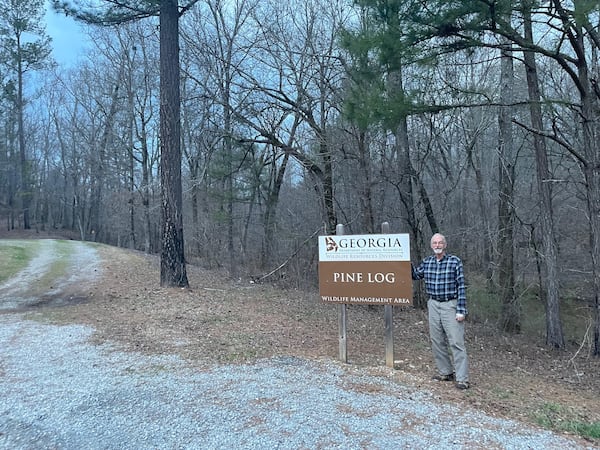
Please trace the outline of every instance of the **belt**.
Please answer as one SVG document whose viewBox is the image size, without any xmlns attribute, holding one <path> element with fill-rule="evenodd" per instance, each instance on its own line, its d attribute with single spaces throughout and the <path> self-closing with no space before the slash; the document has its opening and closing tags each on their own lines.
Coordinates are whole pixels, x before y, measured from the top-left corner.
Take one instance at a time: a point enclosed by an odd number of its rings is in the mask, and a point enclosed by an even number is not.
<svg viewBox="0 0 600 450">
<path fill-rule="evenodd" d="M 457 300 L 457 297 L 447 298 L 440 298 L 430 297 L 430 299 L 435 301 L 438 302 L 446 302 L 454 300 Z"/>
</svg>

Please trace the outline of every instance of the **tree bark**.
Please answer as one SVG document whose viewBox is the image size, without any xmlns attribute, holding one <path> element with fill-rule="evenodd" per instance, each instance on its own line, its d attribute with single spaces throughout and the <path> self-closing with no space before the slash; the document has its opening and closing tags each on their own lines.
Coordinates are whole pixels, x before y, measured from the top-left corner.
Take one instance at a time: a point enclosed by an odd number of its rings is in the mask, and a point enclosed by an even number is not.
<svg viewBox="0 0 600 450">
<path fill-rule="evenodd" d="M 280 194 L 289 160 L 290 154 L 285 154 L 279 167 L 277 167 L 276 159 L 273 156 L 273 166 L 271 174 L 272 182 L 269 192 L 267 194 L 263 219 L 264 235 L 262 249 L 261 264 L 264 269 L 270 263 L 274 253 L 273 249 L 275 241 L 275 237 L 277 213 L 277 209 L 279 202 Z"/>
<path fill-rule="evenodd" d="M 18 88 L 17 93 L 17 106 L 18 132 L 18 138 L 20 161 L 20 174 L 19 193 L 22 207 L 23 221 L 23 228 L 27 230 L 31 228 L 30 219 L 30 208 L 32 196 L 30 177 L 30 168 L 27 160 L 24 124 L 24 108 L 23 85 L 23 68 L 21 43 L 20 38 L 20 34 L 17 34 L 17 53 L 18 57 L 17 66 Z"/>
<path fill-rule="evenodd" d="M 410 158 L 410 152 L 407 117 L 404 114 L 401 118 L 394 131 L 395 142 L 396 166 L 398 178 L 396 182 L 396 188 L 398 192 L 401 218 L 403 222 L 400 229 L 406 231 L 410 234 L 412 242 L 417 242 L 420 235 L 415 214 L 414 196 L 412 180 L 415 173 Z M 390 73 L 387 89 L 391 92 L 404 94 L 404 89 L 401 70 L 399 68 Z M 414 306 L 420 308 L 424 308 L 426 304 L 421 285 L 416 284 L 414 295 Z M 422 193 L 424 194 L 424 204 L 429 213 L 432 213 L 431 205 L 423 187 Z M 421 259 L 423 255 L 418 252 L 414 255 L 416 259 Z M 433 214 L 431 214 L 430 218 L 433 219 Z M 437 228 L 434 232 L 438 232 Z M 416 248 L 420 248 L 417 244 Z"/>
<path fill-rule="evenodd" d="M 498 241 L 499 260 L 498 265 L 498 276 L 499 294 L 502 307 L 501 321 L 500 326 L 502 330 L 512 332 L 520 332 L 521 327 L 520 318 L 520 304 L 515 294 L 514 279 L 514 222 L 515 218 L 514 203 L 514 179 L 515 175 L 514 146 L 512 130 L 512 112 L 514 72 L 511 50 L 501 50 L 501 104 L 499 114 L 499 144 L 498 148 L 499 164 Z"/>
<path fill-rule="evenodd" d="M 594 356 L 600 356 L 600 150 L 597 137 L 598 133 L 597 117 L 594 112 L 597 108 L 591 88 L 587 72 L 587 67 L 580 65 L 579 70 L 583 88 L 582 93 L 582 134 L 584 150 L 587 156 L 586 163 L 582 165 L 585 183 L 590 233 L 590 248 L 592 264 L 594 323 Z"/>
<path fill-rule="evenodd" d="M 359 195 L 359 199 L 364 232 L 370 234 L 375 233 L 375 220 L 373 206 L 372 191 L 371 154 L 369 150 L 369 146 L 367 140 L 367 133 L 361 130 L 358 135 L 357 144 L 359 157 L 360 177 L 362 181 L 360 185 Z"/>
<path fill-rule="evenodd" d="M 161 156 L 161 204 L 162 208 L 161 233 L 161 262 L 160 285 L 170 287 L 189 287 L 184 252 L 182 205 L 181 161 L 180 123 L 179 58 L 179 16 L 177 0 L 162 0 L 160 4 L 159 30 L 160 38 L 160 134 Z"/>
<path fill-rule="evenodd" d="M 540 285 L 540 291 L 545 290 L 546 322 L 546 344 L 556 348 L 564 347 L 564 338 L 560 313 L 560 306 L 558 272 L 558 252 L 555 235 L 549 165 L 545 138 L 535 132 L 532 137 L 535 151 L 537 185 L 541 203 L 540 210 L 540 223 L 542 238 L 542 255 L 541 259 L 543 270 L 543 285 Z M 543 130 L 540 87 L 534 52 L 524 50 L 524 58 L 530 105 L 530 112 L 532 128 L 536 130 Z M 529 1 L 524 1 L 524 28 L 526 42 L 533 42 L 533 29 Z"/>
</svg>

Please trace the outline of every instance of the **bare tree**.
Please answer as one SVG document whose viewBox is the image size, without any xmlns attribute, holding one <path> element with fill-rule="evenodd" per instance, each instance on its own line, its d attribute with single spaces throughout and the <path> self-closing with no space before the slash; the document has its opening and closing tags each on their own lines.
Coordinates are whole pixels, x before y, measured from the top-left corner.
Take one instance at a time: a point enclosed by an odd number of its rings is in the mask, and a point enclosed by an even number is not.
<svg viewBox="0 0 600 450">
<path fill-rule="evenodd" d="M 199 0 L 190 0 L 180 6 L 176 0 L 129 2 L 124 2 L 113 0 L 104 0 L 105 10 L 98 12 L 94 5 L 77 3 L 73 6 L 69 3 L 64 3 L 59 0 L 53 0 L 55 8 L 65 11 L 86 22 L 105 25 L 122 23 L 158 15 L 159 19 L 160 65 L 160 122 L 161 166 L 161 266 L 160 283 L 164 286 L 188 287 L 184 248 L 182 205 L 180 121 L 179 58 L 179 17 Z"/>
<path fill-rule="evenodd" d="M 347 18 L 343 4 L 329 1 L 327 8 L 318 1 L 294 2 L 283 4 L 267 3 L 256 21 L 264 37 L 263 52 L 263 61 L 277 76 L 272 82 L 260 83 L 257 78 L 251 80 L 261 91 L 267 103 L 292 112 L 301 119 L 302 129 L 310 130 L 313 140 L 311 148 L 306 150 L 296 143 L 291 147 L 272 139 L 275 133 L 260 126 L 254 127 L 265 138 L 271 140 L 304 167 L 316 180 L 326 228 L 332 234 L 337 224 L 334 188 L 334 153 L 335 147 L 330 127 L 340 113 L 339 94 L 343 69 L 340 61 L 335 54 L 337 38 L 336 32 Z"/>
<path fill-rule="evenodd" d="M 315 1 L 284 4 L 276 2 L 261 3 L 258 9 L 253 2 L 239 1 L 222 10 L 215 9 L 221 2 L 211 2 L 213 13 L 205 16 L 215 29 L 208 39 L 190 31 L 186 49 L 196 48 L 192 55 L 200 62 L 208 55 L 212 58 L 205 64 L 211 71 L 206 77 L 198 76 L 203 71 L 196 68 L 194 76 L 199 84 L 206 84 L 205 92 L 214 92 L 213 101 L 222 108 L 210 110 L 219 121 L 213 128 L 222 130 L 223 139 L 229 135 L 235 139 L 230 143 L 238 153 L 222 161 L 239 161 L 238 166 L 223 169 L 228 176 L 236 176 L 238 191 L 233 195 L 239 195 L 241 184 L 249 190 L 250 201 L 247 212 L 256 205 L 262 209 L 262 232 L 261 259 L 263 265 L 274 256 L 272 235 L 276 230 L 279 194 L 289 167 L 299 163 L 314 180 L 315 187 L 319 192 L 325 222 L 334 229 L 336 224 L 333 190 L 333 153 L 335 139 L 330 129 L 338 113 L 336 109 L 336 91 L 341 68 L 335 56 L 337 21 L 341 20 L 341 3 L 334 8 Z M 239 171 L 243 162 L 253 158 L 245 167 L 254 172 L 245 176 Z M 247 22 L 247 13 L 252 13 L 253 22 Z M 222 192 L 229 192 L 228 186 L 223 186 Z M 243 229 L 248 230 L 249 218 Z"/>
<path fill-rule="evenodd" d="M 1 0 L 0 5 L 0 28 L 1 44 L 8 57 L 8 64 L 12 72 L 13 81 L 16 86 L 15 111 L 16 109 L 20 181 L 19 192 L 23 217 L 23 228 L 28 230 L 31 226 L 30 219 L 30 207 L 33 196 L 32 169 L 26 147 L 24 116 L 25 105 L 24 90 L 24 77 L 26 72 L 44 67 L 44 64 L 48 64 L 51 50 L 49 37 L 41 24 L 42 19 L 45 8 L 43 0 Z M 37 36 L 33 41 L 30 35 Z"/>
<path fill-rule="evenodd" d="M 540 217 L 542 248 L 542 255 L 537 256 L 545 270 L 543 278 L 544 282 L 540 287 L 540 291 L 545 293 L 544 297 L 546 310 L 546 344 L 560 348 L 564 346 L 564 339 L 560 314 L 559 280 L 558 273 L 558 251 L 555 237 L 551 182 L 546 142 L 546 138 L 539 133 L 532 133 L 536 164 L 536 174 L 537 186 L 541 202 Z M 524 50 L 523 53 L 530 104 L 531 127 L 536 130 L 544 131 L 541 103 L 540 85 L 535 54 L 529 50 Z M 533 24 L 531 13 L 532 3 L 526 0 L 523 0 L 524 34 L 525 39 L 531 46 L 533 43 Z"/>
<path fill-rule="evenodd" d="M 527 50 L 556 63 L 562 72 L 571 80 L 578 98 L 574 99 L 570 107 L 576 109 L 579 116 L 579 127 L 578 134 L 569 139 L 557 126 L 550 133 L 543 130 L 530 129 L 530 131 L 549 138 L 560 145 L 579 163 L 585 184 L 585 193 L 588 212 L 591 261 L 593 277 L 593 302 L 595 314 L 594 354 L 600 357 L 600 173 L 596 168 L 600 166 L 600 144 L 596 137 L 599 131 L 597 123 L 599 99 L 594 68 L 596 63 L 592 55 L 600 46 L 600 37 L 591 22 L 593 15 L 597 13 L 597 6 L 591 8 L 579 2 L 574 2 L 572 8 L 557 0 L 537 7 L 535 14 L 546 16 L 548 24 L 557 24 L 553 32 L 561 34 L 557 40 L 549 39 L 533 43 L 512 27 L 510 23 L 500 20 L 501 26 L 490 27 L 494 32 L 503 36 L 523 50 Z M 557 305 L 553 305 L 549 313 L 554 314 L 553 327 L 547 334 L 547 339 L 555 339 L 548 344 L 558 347 L 563 346 L 562 337 L 555 327 L 556 321 Z M 532 13 L 529 1 L 524 8 L 525 14 Z M 486 26 L 490 26 L 490 22 L 486 22 Z M 499 19 L 494 16 L 493 20 Z"/>
<path fill-rule="evenodd" d="M 516 155 L 513 134 L 513 125 L 512 121 L 513 111 L 514 69 L 511 51 L 511 44 L 507 41 L 506 48 L 501 49 L 501 64 L 500 87 L 501 105 L 499 111 L 499 142 L 498 149 L 499 165 L 498 238 L 498 276 L 499 294 L 502 307 L 501 328 L 506 331 L 515 332 L 520 332 L 520 307 L 515 292 L 514 265 L 514 227 L 515 221 L 514 196 Z"/>
</svg>

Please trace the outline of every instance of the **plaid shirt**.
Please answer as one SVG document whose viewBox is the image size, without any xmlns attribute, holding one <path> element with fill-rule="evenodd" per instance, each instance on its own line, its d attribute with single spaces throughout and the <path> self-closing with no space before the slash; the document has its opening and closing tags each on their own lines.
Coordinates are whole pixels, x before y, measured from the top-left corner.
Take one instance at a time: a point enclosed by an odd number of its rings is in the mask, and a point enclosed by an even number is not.
<svg viewBox="0 0 600 450">
<path fill-rule="evenodd" d="M 427 256 L 418 267 L 412 267 L 412 278 L 415 280 L 424 279 L 425 283 L 426 291 L 429 297 L 436 300 L 442 300 L 457 299 L 457 313 L 467 315 L 466 298 L 465 280 L 462 262 L 459 258 L 453 255 L 446 254 L 439 262 L 435 255 Z"/>
</svg>

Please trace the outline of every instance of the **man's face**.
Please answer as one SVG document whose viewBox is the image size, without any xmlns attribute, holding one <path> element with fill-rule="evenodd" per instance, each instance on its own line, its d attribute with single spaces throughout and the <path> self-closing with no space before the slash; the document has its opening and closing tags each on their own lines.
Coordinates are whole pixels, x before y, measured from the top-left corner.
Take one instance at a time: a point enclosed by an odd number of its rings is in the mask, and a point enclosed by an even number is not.
<svg viewBox="0 0 600 450">
<path fill-rule="evenodd" d="M 443 238 L 437 235 L 434 235 L 431 240 L 431 247 L 433 251 L 436 255 L 442 254 L 444 251 L 446 247 L 446 243 Z"/>
</svg>

